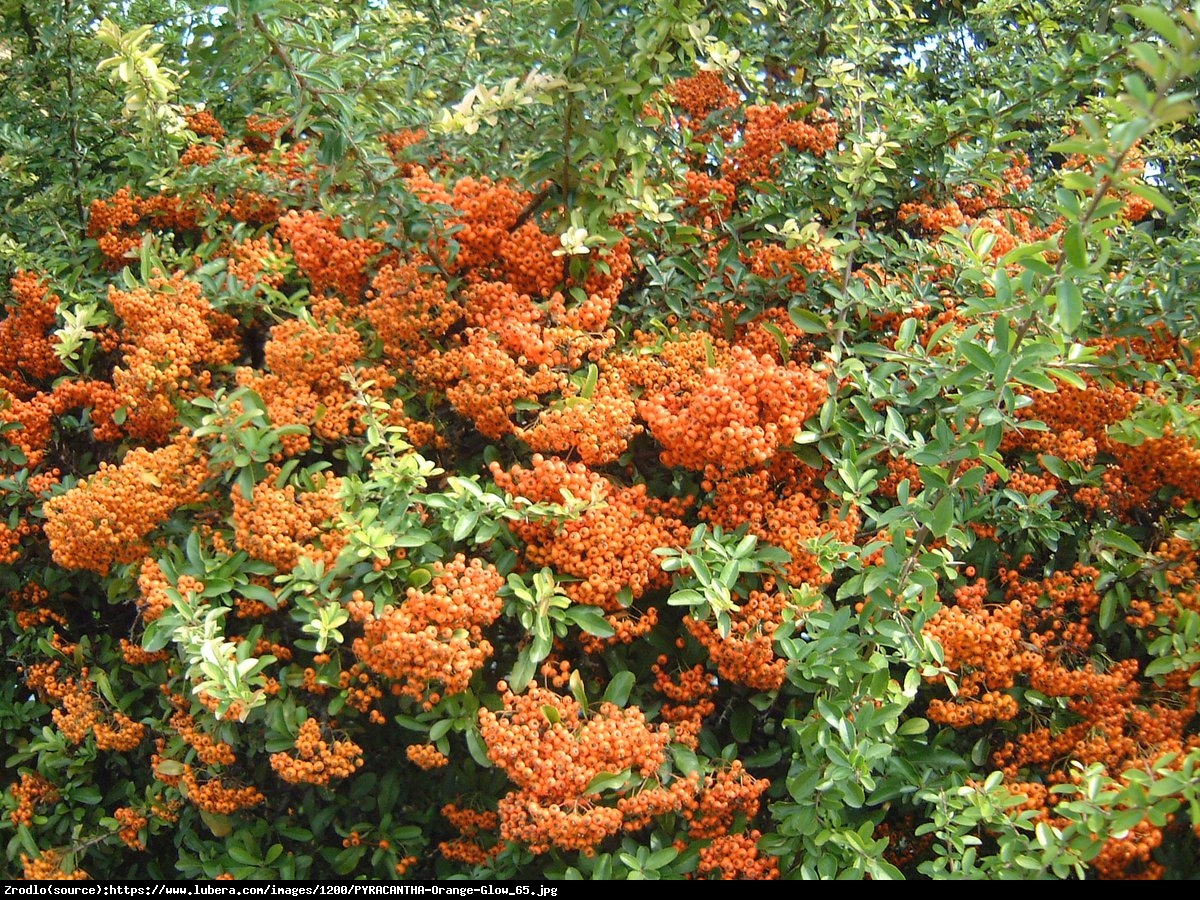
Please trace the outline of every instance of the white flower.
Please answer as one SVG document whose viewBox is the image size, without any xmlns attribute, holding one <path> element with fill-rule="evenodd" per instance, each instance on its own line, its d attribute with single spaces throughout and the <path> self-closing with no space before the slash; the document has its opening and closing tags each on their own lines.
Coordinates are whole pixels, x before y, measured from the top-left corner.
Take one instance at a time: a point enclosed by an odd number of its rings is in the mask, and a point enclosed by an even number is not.
<svg viewBox="0 0 1200 900">
<path fill-rule="evenodd" d="M 590 253 L 590 248 L 586 242 L 589 236 L 588 231 L 583 227 L 570 227 L 559 236 L 561 247 L 553 251 L 553 255 L 557 256 L 572 255 L 584 255 Z"/>
</svg>

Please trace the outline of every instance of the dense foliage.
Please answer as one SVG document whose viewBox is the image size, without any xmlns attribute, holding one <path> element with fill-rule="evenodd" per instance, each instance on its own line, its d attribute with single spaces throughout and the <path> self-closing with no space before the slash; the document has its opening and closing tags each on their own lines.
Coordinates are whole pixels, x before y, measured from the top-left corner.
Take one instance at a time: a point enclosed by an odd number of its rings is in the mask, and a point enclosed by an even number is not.
<svg viewBox="0 0 1200 900">
<path fill-rule="evenodd" d="M 298 4 L 280 0 L 7 3 L 0 6 L 0 740 L 1 874 L 31 878 L 1194 878 L 1200 832 L 1200 316 L 1193 91 L 1200 64 L 1200 20 L 1182 4 L 1112 7 L 1098 0 L 830 4 L 564 1 Z"/>
</svg>

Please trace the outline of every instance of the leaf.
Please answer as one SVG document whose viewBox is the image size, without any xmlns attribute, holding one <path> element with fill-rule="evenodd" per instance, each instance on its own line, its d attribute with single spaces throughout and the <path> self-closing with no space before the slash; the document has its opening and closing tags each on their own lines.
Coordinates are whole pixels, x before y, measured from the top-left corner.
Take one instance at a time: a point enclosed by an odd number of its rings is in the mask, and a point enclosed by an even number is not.
<svg viewBox="0 0 1200 900">
<path fill-rule="evenodd" d="M 1069 264 L 1077 270 L 1087 271 L 1089 263 L 1086 242 L 1081 224 L 1075 221 L 1065 229 L 1063 236 L 1063 249 Z"/>
<path fill-rule="evenodd" d="M 626 769 L 616 773 L 600 772 L 590 780 L 584 789 L 583 794 L 599 794 L 611 790 L 617 790 L 626 784 L 630 775 L 630 770 Z"/>
<path fill-rule="evenodd" d="M 735 740 L 742 744 L 749 741 L 752 735 L 754 716 L 753 708 L 747 705 L 740 705 L 735 710 L 730 720 L 730 731 Z"/>
<path fill-rule="evenodd" d="M 452 539 L 456 542 L 461 542 L 475 530 L 479 522 L 480 515 L 478 511 L 470 511 L 456 521 L 452 533 Z"/>
<path fill-rule="evenodd" d="M 1147 664 L 1143 672 L 1144 676 L 1150 678 L 1170 673 L 1184 666 L 1183 661 L 1176 657 L 1167 656 L 1158 658 Z"/>
<path fill-rule="evenodd" d="M 1119 810 L 1113 814 L 1110 828 L 1114 834 L 1119 834 L 1123 832 L 1127 832 L 1141 823 L 1145 817 L 1145 813 L 1142 809 L 1129 809 Z"/>
<path fill-rule="evenodd" d="M 606 638 L 614 636 L 617 632 L 599 607 L 589 606 L 573 606 L 565 612 L 564 617 L 587 633 L 597 637 Z"/>
<path fill-rule="evenodd" d="M 787 314 L 794 325 L 806 333 L 821 334 L 826 333 L 829 329 L 829 323 L 811 310 L 795 307 L 790 307 Z"/>
<path fill-rule="evenodd" d="M 569 688 L 573 697 L 579 705 L 586 715 L 589 707 L 585 688 L 582 677 L 577 669 L 571 672 L 568 682 Z"/>
<path fill-rule="evenodd" d="M 1082 322 L 1084 307 L 1083 299 L 1080 290 L 1074 282 L 1067 279 L 1059 280 L 1056 290 L 1057 302 L 1055 313 L 1057 320 L 1065 333 L 1072 334 L 1077 331 Z"/>
<path fill-rule="evenodd" d="M 610 681 L 602 698 L 603 702 L 609 702 L 619 707 L 624 707 L 628 701 L 632 689 L 636 681 L 634 673 L 630 671 L 624 671 L 616 674 Z"/>
<path fill-rule="evenodd" d="M 517 661 L 507 679 L 510 689 L 515 693 L 520 693 L 528 687 L 536 672 L 537 662 L 531 656 L 527 649 L 519 654 Z"/>
<path fill-rule="evenodd" d="M 959 349 L 969 362 L 985 373 L 989 373 L 993 371 L 995 364 L 991 355 L 985 347 L 973 342 L 968 341 L 960 344 Z"/>
<path fill-rule="evenodd" d="M 928 523 L 932 534 L 936 538 L 942 538 L 948 533 L 954 522 L 955 504 L 955 498 L 953 494 L 946 494 L 938 502 L 933 511 Z"/>
<path fill-rule="evenodd" d="M 1186 49 L 1182 30 L 1166 10 L 1154 5 L 1139 6 L 1130 4 L 1120 7 L 1124 12 L 1138 19 L 1147 27 L 1166 40 L 1175 48 L 1181 51 Z"/>
<path fill-rule="evenodd" d="M 184 765 L 178 761 L 169 759 L 159 760 L 159 762 L 155 767 L 155 773 L 167 778 L 179 777 L 184 773 L 185 769 Z"/>
<path fill-rule="evenodd" d="M 689 589 L 675 591 L 669 596 L 667 601 L 668 605 L 677 606 L 694 606 L 703 605 L 706 601 L 705 596 L 695 590 Z"/>
<path fill-rule="evenodd" d="M 582 387 L 580 392 L 580 396 L 585 399 L 591 399 L 597 385 L 599 371 L 597 365 L 593 363 L 588 366 L 587 373 Z"/>
<path fill-rule="evenodd" d="M 928 720 L 923 718 L 911 718 L 902 723 L 897 730 L 897 735 L 904 736 L 923 734 L 929 730 L 930 724 Z"/>
<path fill-rule="evenodd" d="M 484 768 L 490 768 L 494 765 L 487 753 L 487 746 L 477 728 L 473 726 L 466 731 L 466 739 L 468 750 L 473 760 L 479 765 Z"/>
<path fill-rule="evenodd" d="M 261 861 L 254 855 L 250 853 L 243 847 L 236 844 L 230 843 L 226 848 L 226 852 L 233 861 L 241 865 L 252 866 L 258 865 Z"/>
<path fill-rule="evenodd" d="M 201 819 L 215 837 L 220 838 L 226 837 L 232 833 L 233 829 L 233 822 L 230 816 L 218 813 L 214 813 L 201 809 L 200 814 Z"/>
</svg>

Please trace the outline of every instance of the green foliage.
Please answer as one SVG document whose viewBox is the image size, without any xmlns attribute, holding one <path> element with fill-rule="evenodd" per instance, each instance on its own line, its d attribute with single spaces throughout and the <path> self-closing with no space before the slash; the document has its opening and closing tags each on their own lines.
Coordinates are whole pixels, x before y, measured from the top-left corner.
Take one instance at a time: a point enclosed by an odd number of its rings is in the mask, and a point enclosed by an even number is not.
<svg viewBox="0 0 1200 900">
<path fill-rule="evenodd" d="M 1074 879 L 1197 876 L 1200 655 L 1200 344 L 1195 92 L 1200 66 L 1200 9 L 1154 1 L 1114 8 L 1096 2 L 616 3 L 605 0 L 302 4 L 289 1 L 14 3 L 0 6 L 0 699 L 2 875 L 85 870 L 94 877 L 285 879 L 500 878 Z M 177 303 L 155 285 L 174 272 L 202 297 L 161 329 L 136 302 Z M 179 446 L 192 456 L 161 472 L 144 461 Z"/>
</svg>

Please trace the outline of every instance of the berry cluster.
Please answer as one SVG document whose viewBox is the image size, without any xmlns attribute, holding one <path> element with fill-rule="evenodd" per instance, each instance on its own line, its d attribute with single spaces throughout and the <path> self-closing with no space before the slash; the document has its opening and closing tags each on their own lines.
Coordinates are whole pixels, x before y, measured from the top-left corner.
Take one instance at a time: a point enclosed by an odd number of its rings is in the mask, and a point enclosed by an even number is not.
<svg viewBox="0 0 1200 900">
<path fill-rule="evenodd" d="M 273 770 L 285 781 L 292 784 L 308 784 L 327 786 L 332 781 L 348 777 L 363 765 L 362 748 L 352 741 L 337 739 L 328 741 L 323 738 L 320 724 L 313 718 L 308 718 L 301 725 L 295 740 L 295 755 L 283 752 L 271 754 L 270 763 Z"/>
</svg>

